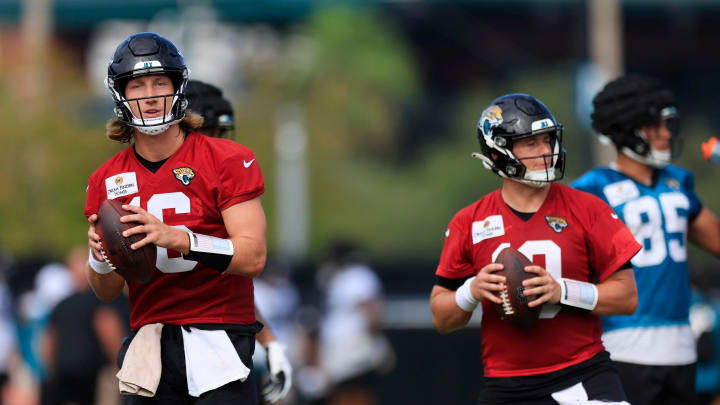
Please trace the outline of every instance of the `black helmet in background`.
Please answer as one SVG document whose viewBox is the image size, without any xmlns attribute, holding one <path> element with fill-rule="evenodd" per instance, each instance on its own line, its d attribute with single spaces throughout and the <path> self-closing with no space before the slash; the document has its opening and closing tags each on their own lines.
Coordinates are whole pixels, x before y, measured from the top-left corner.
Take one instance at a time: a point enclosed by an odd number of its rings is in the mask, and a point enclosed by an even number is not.
<svg viewBox="0 0 720 405">
<path fill-rule="evenodd" d="M 234 127 L 234 112 L 231 103 L 223 97 L 222 91 L 218 88 L 210 84 L 195 80 L 189 80 L 186 91 L 186 97 L 188 101 L 188 109 L 203 116 L 204 122 L 202 127 L 199 131 L 209 136 L 217 137 L 232 138 Z"/>
<path fill-rule="evenodd" d="M 650 77 L 635 75 L 626 75 L 609 82 L 593 99 L 594 110 L 591 116 L 593 129 L 603 137 L 611 141 L 618 151 L 639 162 L 655 167 L 663 167 L 680 154 L 682 145 L 682 135 L 679 129 L 679 115 L 672 92 Z M 652 148 L 641 128 L 646 125 L 656 124 L 663 120 L 671 134 L 669 150 L 660 151 Z"/>
</svg>

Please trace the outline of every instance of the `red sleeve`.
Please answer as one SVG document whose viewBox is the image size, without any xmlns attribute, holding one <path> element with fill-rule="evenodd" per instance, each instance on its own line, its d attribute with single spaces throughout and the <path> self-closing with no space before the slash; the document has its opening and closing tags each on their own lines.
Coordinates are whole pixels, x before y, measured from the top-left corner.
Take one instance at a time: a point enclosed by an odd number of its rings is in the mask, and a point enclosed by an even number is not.
<svg viewBox="0 0 720 405">
<path fill-rule="evenodd" d="M 100 205 L 107 197 L 106 193 L 101 192 L 105 190 L 98 190 L 98 186 L 95 180 L 95 176 L 91 176 L 88 181 L 88 185 L 86 191 L 86 200 L 85 205 L 84 214 L 86 218 L 93 214 L 97 214 Z"/>
<path fill-rule="evenodd" d="M 637 252 L 641 249 L 641 245 L 637 242 L 631 232 L 608 205 L 594 196 L 588 205 L 591 218 L 587 238 L 590 263 L 600 283 L 608 278 L 624 264 L 634 257 Z"/>
<path fill-rule="evenodd" d="M 445 236 L 445 241 L 439 264 L 435 274 L 441 277 L 457 279 L 475 275 L 477 272 L 474 268 L 470 251 L 470 218 L 466 215 L 467 211 L 463 210 L 457 213 L 449 224 Z"/>
<path fill-rule="evenodd" d="M 221 162 L 218 174 L 219 178 L 220 187 L 218 198 L 218 205 L 221 211 L 231 206 L 257 197 L 264 193 L 265 189 L 263 175 L 256 158 L 253 152 L 246 148 L 232 155 Z"/>
</svg>

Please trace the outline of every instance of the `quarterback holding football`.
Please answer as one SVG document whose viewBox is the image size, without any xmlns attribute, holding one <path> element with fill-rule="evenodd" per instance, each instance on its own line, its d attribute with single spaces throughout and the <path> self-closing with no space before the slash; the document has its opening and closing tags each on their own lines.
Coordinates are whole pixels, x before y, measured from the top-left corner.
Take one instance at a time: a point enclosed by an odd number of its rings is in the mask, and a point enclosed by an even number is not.
<svg viewBox="0 0 720 405">
<path fill-rule="evenodd" d="M 107 124 L 107 136 L 130 145 L 100 166 L 89 178 L 85 209 L 90 224 L 88 234 L 90 251 L 87 275 L 92 289 L 102 301 L 111 301 L 121 293 L 126 284 L 129 288 L 131 335 L 124 343 L 119 356 L 120 392 L 130 395 L 129 404 L 179 404 L 256 403 L 257 391 L 251 357 L 254 346 L 254 338 L 260 327 L 255 318 L 252 278 L 262 271 L 266 258 L 266 220 L 259 197 L 265 190 L 259 163 L 251 150 L 230 140 L 208 137 L 195 132 L 202 124 L 202 117 L 187 111 L 186 89 L 189 73 L 181 53 L 172 42 L 155 33 L 139 33 L 130 36 L 118 46 L 108 66 L 106 84 L 115 103 L 115 117 Z M 129 245 L 136 250 L 149 245 L 156 249 L 155 266 L 149 277 L 137 283 L 112 270 L 117 265 L 109 260 L 95 225 L 99 208 L 104 200 L 117 200 L 128 213 L 120 221 L 139 225 L 121 231 L 122 237 L 145 235 L 142 239 Z"/>
<path fill-rule="evenodd" d="M 481 160 L 484 166 L 502 178 L 502 187 L 459 211 L 449 223 L 431 297 L 434 325 L 443 334 L 466 326 L 474 311 L 482 316 L 481 324 L 484 378 L 479 382 L 481 386 L 479 404 L 585 404 L 597 401 L 625 405 L 626 398 L 620 381 L 601 342 L 601 316 L 634 313 L 637 303 L 637 293 L 630 260 L 641 248 L 627 228 L 607 204 L 593 195 L 554 183 L 564 176 L 565 151 L 562 144 L 562 127 L 543 103 L 527 94 L 510 94 L 495 99 L 482 113 L 476 130 L 482 151 L 473 155 Z M 498 292 L 520 292 L 528 298 L 527 308 L 540 308 L 537 321 L 528 329 L 503 320 L 495 305 L 506 305 Z M 508 247 L 515 249 L 533 263 L 523 268 L 533 276 L 518 282 L 497 273 L 504 267 L 497 256 Z"/>
</svg>

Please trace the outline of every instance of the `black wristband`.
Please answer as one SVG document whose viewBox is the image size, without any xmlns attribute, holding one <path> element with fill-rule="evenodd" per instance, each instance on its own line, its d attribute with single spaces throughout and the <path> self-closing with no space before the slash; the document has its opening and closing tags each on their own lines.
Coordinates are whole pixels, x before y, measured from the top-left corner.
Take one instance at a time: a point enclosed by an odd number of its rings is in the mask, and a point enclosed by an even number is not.
<svg viewBox="0 0 720 405">
<path fill-rule="evenodd" d="M 212 269 L 222 273 L 228 268 L 232 260 L 232 256 L 214 253 L 198 252 L 191 251 L 187 254 L 183 254 L 183 259 L 195 261 L 204 265 Z"/>
</svg>

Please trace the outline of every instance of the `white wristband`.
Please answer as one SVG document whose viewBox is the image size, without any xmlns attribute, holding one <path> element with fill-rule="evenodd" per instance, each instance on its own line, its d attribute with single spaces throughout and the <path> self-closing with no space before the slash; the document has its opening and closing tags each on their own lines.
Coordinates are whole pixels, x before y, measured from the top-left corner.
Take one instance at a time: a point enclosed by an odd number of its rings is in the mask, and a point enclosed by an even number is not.
<svg viewBox="0 0 720 405">
<path fill-rule="evenodd" d="M 598 299 L 598 290 L 595 284 L 564 278 L 560 278 L 559 281 L 561 288 L 560 304 L 571 306 L 591 311 L 596 307 Z"/>
<path fill-rule="evenodd" d="M 224 255 L 232 257 L 234 254 L 234 247 L 232 243 L 229 239 L 224 239 L 212 236 L 200 234 L 187 230 L 190 244 L 189 249 L 190 252 L 194 252 L 216 254 Z"/>
<path fill-rule="evenodd" d="M 107 274 L 113 271 L 113 269 L 111 265 L 105 261 L 98 261 L 92 253 L 92 249 L 89 249 L 89 257 L 88 262 L 90 266 L 96 273 L 101 274 Z"/>
<path fill-rule="evenodd" d="M 475 278 L 475 275 L 465 281 L 462 286 L 458 288 L 455 292 L 455 300 L 457 304 L 463 311 L 468 312 L 473 312 L 479 303 L 479 301 L 471 294 L 470 289 L 470 285 Z"/>
</svg>

